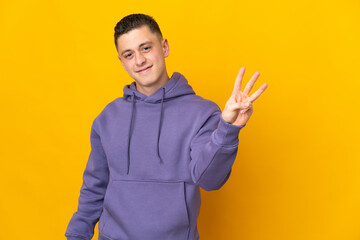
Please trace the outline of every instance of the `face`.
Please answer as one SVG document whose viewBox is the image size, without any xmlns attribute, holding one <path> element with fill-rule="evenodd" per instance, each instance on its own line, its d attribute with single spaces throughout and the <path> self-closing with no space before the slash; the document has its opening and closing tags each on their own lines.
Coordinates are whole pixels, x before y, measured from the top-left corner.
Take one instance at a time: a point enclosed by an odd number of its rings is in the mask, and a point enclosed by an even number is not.
<svg viewBox="0 0 360 240">
<path fill-rule="evenodd" d="M 136 86 L 138 91 L 146 95 L 148 95 L 154 92 L 165 84 L 169 79 L 166 69 L 165 62 L 165 57 L 167 57 L 169 53 L 169 48 L 167 39 L 160 39 L 161 37 L 155 33 L 151 32 L 147 25 L 134 29 L 122 35 L 117 39 L 119 58 L 124 68 L 128 73 L 136 82 Z"/>
</svg>

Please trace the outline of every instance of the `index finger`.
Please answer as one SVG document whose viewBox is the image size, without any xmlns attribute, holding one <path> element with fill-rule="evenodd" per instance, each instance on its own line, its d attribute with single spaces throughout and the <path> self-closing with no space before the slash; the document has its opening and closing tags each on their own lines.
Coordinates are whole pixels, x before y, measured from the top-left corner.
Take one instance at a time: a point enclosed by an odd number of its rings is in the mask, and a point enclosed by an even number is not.
<svg viewBox="0 0 360 240">
<path fill-rule="evenodd" d="M 245 70 L 245 69 L 243 66 L 239 71 L 236 79 L 235 82 L 234 88 L 232 94 L 233 97 L 236 97 L 236 94 L 241 91 L 241 84 L 242 80 Z"/>
</svg>

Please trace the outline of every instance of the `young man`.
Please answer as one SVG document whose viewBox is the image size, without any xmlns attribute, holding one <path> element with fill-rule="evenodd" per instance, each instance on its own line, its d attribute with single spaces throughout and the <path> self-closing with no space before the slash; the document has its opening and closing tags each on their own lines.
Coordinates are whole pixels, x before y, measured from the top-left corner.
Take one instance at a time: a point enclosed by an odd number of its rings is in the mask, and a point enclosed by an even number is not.
<svg viewBox="0 0 360 240">
<path fill-rule="evenodd" d="M 252 103 L 268 87 L 264 83 L 252 96 L 247 96 L 260 73 L 255 73 L 241 93 L 240 87 L 245 68 L 241 69 L 235 82 L 234 90 L 223 111 L 213 102 L 197 96 L 183 75 L 176 72 L 169 78 L 164 59 L 170 54 L 167 39 L 163 38 L 157 23 L 148 15 L 135 14 L 124 17 L 115 27 L 115 43 L 118 53 L 118 57 L 124 68 L 135 81 L 123 88 L 124 95 L 109 103 L 93 121 L 91 131 L 91 151 L 83 177 L 83 183 L 80 193 L 78 209 L 70 220 L 65 236 L 70 240 L 92 238 L 95 224 L 99 221 L 99 240 L 191 240 L 199 239 L 197 221 L 200 209 L 200 187 L 207 191 L 220 189 L 229 178 L 237 152 L 239 130 L 243 128 L 253 112 Z"/>
</svg>

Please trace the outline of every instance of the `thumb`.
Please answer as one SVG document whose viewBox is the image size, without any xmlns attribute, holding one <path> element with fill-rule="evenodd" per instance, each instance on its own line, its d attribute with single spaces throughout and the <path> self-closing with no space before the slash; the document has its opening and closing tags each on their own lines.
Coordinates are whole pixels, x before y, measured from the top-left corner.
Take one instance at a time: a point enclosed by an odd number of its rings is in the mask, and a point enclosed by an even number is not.
<svg viewBox="0 0 360 240">
<path fill-rule="evenodd" d="M 239 109 L 241 110 L 249 108 L 250 104 L 249 102 L 246 102 L 242 103 L 234 103 L 230 105 L 229 104 L 229 109 L 230 111 L 239 110 Z"/>
</svg>

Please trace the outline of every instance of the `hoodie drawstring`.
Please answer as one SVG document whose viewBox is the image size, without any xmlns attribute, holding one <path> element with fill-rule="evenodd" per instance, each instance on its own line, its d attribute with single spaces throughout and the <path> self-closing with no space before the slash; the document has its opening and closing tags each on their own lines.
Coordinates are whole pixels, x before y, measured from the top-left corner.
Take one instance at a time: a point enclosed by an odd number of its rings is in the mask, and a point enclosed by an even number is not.
<svg viewBox="0 0 360 240">
<path fill-rule="evenodd" d="M 127 174 L 129 174 L 130 160 L 130 151 L 131 135 L 132 131 L 133 119 L 135 103 L 135 93 L 133 93 L 132 104 L 131 116 L 130 120 L 130 124 L 128 138 L 128 151 L 127 168 Z"/>
<path fill-rule="evenodd" d="M 130 121 L 130 124 L 128 136 L 128 144 L 127 169 L 127 174 L 129 174 L 130 162 L 130 147 L 132 131 L 133 124 L 133 120 L 135 109 L 134 111 L 135 105 L 135 94 L 133 91 L 132 105 Z M 160 135 L 161 131 L 163 114 L 163 106 L 165 94 L 165 88 L 162 88 L 163 92 L 162 96 L 161 105 L 160 117 L 159 124 L 157 140 L 157 154 L 161 165 L 163 162 L 163 161 L 160 155 L 159 144 Z"/>
<path fill-rule="evenodd" d="M 163 93 L 162 97 L 161 106 L 160 118 L 158 131 L 157 146 L 157 153 L 161 164 L 162 162 L 163 164 L 163 162 L 160 156 L 159 145 L 159 141 L 161 129 L 162 124 L 163 112 L 163 105 L 165 93 L 165 88 L 161 88 L 163 89 Z"/>
</svg>

